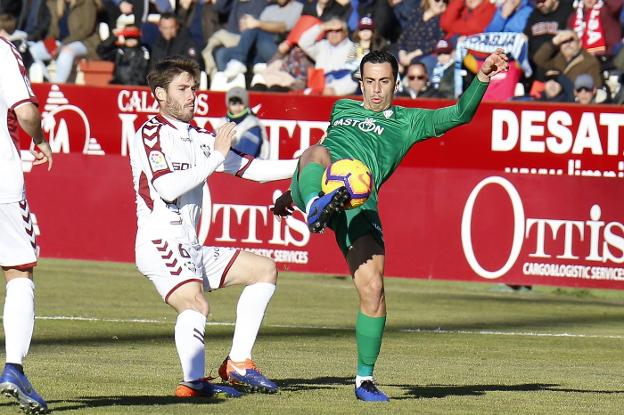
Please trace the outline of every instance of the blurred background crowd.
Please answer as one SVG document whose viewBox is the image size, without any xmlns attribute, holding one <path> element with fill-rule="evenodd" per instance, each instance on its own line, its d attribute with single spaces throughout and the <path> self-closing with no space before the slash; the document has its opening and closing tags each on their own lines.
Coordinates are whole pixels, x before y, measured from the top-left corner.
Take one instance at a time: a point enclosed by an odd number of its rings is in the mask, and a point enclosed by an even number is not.
<svg viewBox="0 0 624 415">
<path fill-rule="evenodd" d="M 456 98 L 478 69 L 482 58 L 497 47 L 504 47 L 512 61 L 512 70 L 498 79 L 489 99 L 622 104 L 624 100 L 623 0 L 209 0 L 0 0 L 0 35 L 15 44 L 21 53 L 33 81 L 90 83 L 83 73 L 98 62 L 109 62 L 111 84 L 146 85 L 145 77 L 151 66 L 168 55 L 186 55 L 197 61 L 202 69 L 202 88 L 227 92 L 236 86 L 240 98 L 240 89 L 340 96 L 358 94 L 359 61 L 371 49 L 385 49 L 394 54 L 400 62 L 401 86 L 399 95 L 409 98 Z"/>
</svg>

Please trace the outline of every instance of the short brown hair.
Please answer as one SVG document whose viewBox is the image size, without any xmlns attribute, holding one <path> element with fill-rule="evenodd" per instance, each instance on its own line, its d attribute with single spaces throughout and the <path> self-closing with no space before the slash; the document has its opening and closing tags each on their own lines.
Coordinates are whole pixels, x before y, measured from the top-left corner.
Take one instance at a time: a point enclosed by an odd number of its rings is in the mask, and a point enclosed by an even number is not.
<svg viewBox="0 0 624 415">
<path fill-rule="evenodd" d="M 0 15 L 0 30 L 4 30 L 5 31 L 9 34 L 13 34 L 13 33 L 16 29 L 17 23 L 16 18 L 12 15 L 7 13 L 3 13 L 1 14 Z"/>
<path fill-rule="evenodd" d="M 182 73 L 186 72 L 190 74 L 197 83 L 200 77 L 200 69 L 199 65 L 196 61 L 186 57 L 180 56 L 172 56 L 159 61 L 149 73 L 147 76 L 147 81 L 155 97 L 155 88 L 160 87 L 166 90 L 173 79 L 173 78 Z"/>
</svg>

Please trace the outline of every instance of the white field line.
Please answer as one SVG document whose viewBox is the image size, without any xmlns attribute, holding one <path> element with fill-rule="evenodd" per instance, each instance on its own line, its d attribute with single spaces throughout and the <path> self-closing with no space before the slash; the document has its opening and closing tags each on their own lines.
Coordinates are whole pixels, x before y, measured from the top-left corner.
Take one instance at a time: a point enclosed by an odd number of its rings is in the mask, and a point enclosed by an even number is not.
<svg viewBox="0 0 624 415">
<path fill-rule="evenodd" d="M 410 333 L 443 334 L 458 334 L 481 335 L 517 336 L 534 337 L 552 337 L 575 338 L 589 338 L 612 339 L 624 339 L 624 335 L 599 335 L 583 334 L 561 333 L 550 333 L 528 332 L 511 332 L 491 330 L 453 330 L 437 329 L 433 330 L 429 329 L 403 329 L 399 332 Z"/>
<path fill-rule="evenodd" d="M 520 332 L 511 332 L 492 330 L 465 330 L 425 329 L 414 328 L 416 329 L 403 329 L 398 332 L 406 333 L 443 334 L 480 335 L 514 336 L 533 337 L 581 338 L 614 339 L 624 339 L 624 335 L 603 335 L 560 333 Z M 78 321 L 141 324 L 172 324 L 174 321 L 150 319 L 126 319 L 104 318 L 73 316 L 37 316 L 36 320 L 53 320 Z M 354 327 L 343 327 L 327 326 L 305 325 L 268 324 L 264 327 L 295 329 L 337 330 L 352 330 Z M 210 326 L 234 326 L 234 322 L 206 322 Z"/>
</svg>

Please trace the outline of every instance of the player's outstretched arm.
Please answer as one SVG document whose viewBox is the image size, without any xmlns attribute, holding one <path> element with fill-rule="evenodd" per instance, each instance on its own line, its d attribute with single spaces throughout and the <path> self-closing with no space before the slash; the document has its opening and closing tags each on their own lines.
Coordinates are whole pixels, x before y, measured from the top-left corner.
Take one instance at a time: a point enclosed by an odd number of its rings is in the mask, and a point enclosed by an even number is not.
<svg viewBox="0 0 624 415">
<path fill-rule="evenodd" d="M 49 145 L 45 139 L 41 127 L 41 116 L 38 107 L 34 104 L 29 102 L 18 106 L 14 110 L 20 125 L 25 132 L 32 137 L 34 143 L 38 147 L 39 151 L 31 151 L 31 152 L 35 158 L 33 165 L 48 164 L 48 171 L 51 170 L 53 162 L 53 156 Z"/>
<path fill-rule="evenodd" d="M 291 178 L 296 168 L 298 159 L 280 160 L 270 160 L 256 159 L 246 154 L 231 150 L 219 170 L 235 175 L 242 178 L 258 182 L 267 182 L 287 179 Z"/>
<path fill-rule="evenodd" d="M 481 68 L 474 79 L 458 100 L 456 104 L 452 106 L 431 111 L 426 115 L 430 118 L 424 121 L 433 127 L 432 136 L 439 136 L 454 127 L 465 124 L 471 121 L 487 89 L 490 79 L 500 73 L 508 70 L 508 59 L 503 49 L 500 48 L 487 57 Z"/>
<path fill-rule="evenodd" d="M 183 194 L 189 191 L 203 182 L 215 171 L 222 165 L 229 152 L 232 141 L 235 135 L 234 129 L 235 123 L 226 123 L 217 129 L 217 133 L 215 138 L 214 151 L 209 157 L 199 159 L 196 166 L 188 169 L 169 172 L 158 177 L 153 182 L 154 188 L 163 199 L 167 201 L 173 201 Z"/>
</svg>

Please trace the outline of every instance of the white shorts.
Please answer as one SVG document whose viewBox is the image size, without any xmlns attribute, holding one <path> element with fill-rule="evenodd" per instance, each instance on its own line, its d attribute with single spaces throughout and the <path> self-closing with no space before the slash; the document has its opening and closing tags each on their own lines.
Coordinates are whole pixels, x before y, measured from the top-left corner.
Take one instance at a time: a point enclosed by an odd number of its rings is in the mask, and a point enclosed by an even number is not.
<svg viewBox="0 0 624 415">
<path fill-rule="evenodd" d="M 19 202 L 0 204 L 0 266 L 21 269 L 25 270 L 33 267 L 37 264 L 38 250 L 36 242 L 34 225 L 27 201 L 25 199 Z"/>
<path fill-rule="evenodd" d="M 194 280 L 201 283 L 206 291 L 211 291 L 222 287 L 226 276 L 240 251 L 233 248 L 208 247 L 184 242 L 177 239 L 153 239 L 155 240 L 138 242 L 136 246 L 136 262 L 138 270 L 151 281 L 166 303 L 169 296 L 179 287 Z"/>
</svg>

